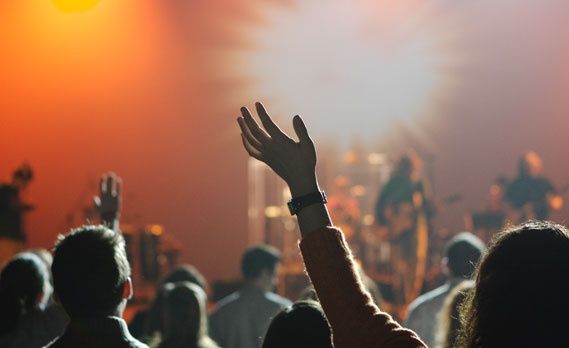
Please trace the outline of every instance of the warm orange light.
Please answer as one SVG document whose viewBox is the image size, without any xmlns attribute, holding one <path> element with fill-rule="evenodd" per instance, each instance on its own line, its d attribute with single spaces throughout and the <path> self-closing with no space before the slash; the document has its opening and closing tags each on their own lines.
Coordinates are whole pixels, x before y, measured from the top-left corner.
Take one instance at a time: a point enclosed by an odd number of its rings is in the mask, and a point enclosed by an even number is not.
<svg viewBox="0 0 569 348">
<path fill-rule="evenodd" d="M 163 226 L 157 224 L 153 225 L 147 226 L 147 229 L 152 235 L 159 236 L 163 234 L 164 230 Z"/>
<path fill-rule="evenodd" d="M 79 12 L 84 12 L 89 10 L 96 6 L 101 0 L 52 0 L 53 3 L 60 11 L 68 13 Z"/>
</svg>

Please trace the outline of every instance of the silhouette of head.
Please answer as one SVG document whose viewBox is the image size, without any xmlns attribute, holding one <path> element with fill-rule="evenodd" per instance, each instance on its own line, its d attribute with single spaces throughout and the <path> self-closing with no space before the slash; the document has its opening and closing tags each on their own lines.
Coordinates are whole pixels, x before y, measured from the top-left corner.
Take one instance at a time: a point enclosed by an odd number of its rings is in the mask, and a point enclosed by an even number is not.
<svg viewBox="0 0 569 348">
<path fill-rule="evenodd" d="M 569 233 L 565 227 L 549 222 L 532 221 L 518 226 L 511 227 L 497 236 L 482 260 L 477 271 L 475 289 L 466 301 L 463 311 L 463 332 L 461 336 L 461 347 L 567 347 L 566 327 L 569 327 L 569 257 Z"/>
<path fill-rule="evenodd" d="M 71 231 L 67 236 L 60 236 L 55 248 L 52 267 L 55 294 L 71 318 L 116 315 L 121 315 L 127 300 L 132 293 L 130 277 L 130 266 L 126 256 L 124 237 L 119 233 L 101 225 L 86 225 Z"/>
<path fill-rule="evenodd" d="M 484 243 L 476 236 L 468 232 L 461 232 L 452 238 L 445 246 L 445 261 L 451 276 L 467 279 L 471 277 L 481 256 L 485 249 Z"/>
<path fill-rule="evenodd" d="M 0 275 L 0 333 L 4 333 L 9 332 L 16 327 L 20 317 L 36 308 L 42 308 L 51 294 L 51 286 L 49 283 L 49 272 L 47 268 L 40 258 L 32 253 L 26 252 L 18 254 L 5 266 Z"/>
<path fill-rule="evenodd" d="M 184 343 L 176 345 L 191 347 L 197 345 L 201 339 L 207 337 L 207 332 L 206 295 L 202 288 L 197 285 L 190 282 L 179 282 L 177 283 L 168 283 L 164 285 L 164 309 L 163 313 L 164 317 L 164 324 L 165 341 Z"/>
<path fill-rule="evenodd" d="M 519 175 L 525 177 L 535 177 L 541 174 L 543 167 L 541 157 L 537 153 L 533 151 L 529 151 L 522 156 L 519 161 Z"/>
<path fill-rule="evenodd" d="M 246 250 L 242 258 L 241 269 L 245 281 L 254 282 L 254 281 L 262 283 L 264 287 L 269 288 L 275 285 L 276 279 L 276 268 L 281 259 L 279 251 L 272 247 L 267 245 L 258 245 L 250 248 Z"/>
<path fill-rule="evenodd" d="M 283 348 L 287 347 L 308 348 L 332 348 L 331 331 L 325 316 L 318 302 L 312 301 L 302 301 L 296 303 L 277 314 L 272 321 L 266 334 L 262 348 Z"/>
</svg>

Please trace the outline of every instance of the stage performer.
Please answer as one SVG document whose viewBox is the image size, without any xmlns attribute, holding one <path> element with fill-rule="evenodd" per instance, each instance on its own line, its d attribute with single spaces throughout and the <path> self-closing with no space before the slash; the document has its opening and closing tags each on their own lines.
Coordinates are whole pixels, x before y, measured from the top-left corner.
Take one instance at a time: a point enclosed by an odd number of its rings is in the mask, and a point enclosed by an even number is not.
<svg viewBox="0 0 569 348">
<path fill-rule="evenodd" d="M 13 172 L 12 178 L 10 182 L 0 184 L 0 268 L 15 254 L 25 249 L 27 238 L 24 229 L 24 225 L 23 221 L 24 213 L 31 211 L 33 207 L 32 205 L 23 201 L 21 194 L 29 184 L 33 178 L 33 172 L 31 168 L 28 164 L 24 164 Z"/>
<path fill-rule="evenodd" d="M 393 303 L 395 309 L 400 316 L 404 316 L 407 305 L 419 295 L 422 287 L 426 269 L 428 246 L 430 218 L 435 214 L 427 183 L 419 174 L 420 159 L 414 151 L 410 151 L 399 159 L 393 174 L 382 190 L 375 208 L 375 221 L 380 229 L 386 229 L 390 240 L 390 254 L 392 274 Z"/>
<path fill-rule="evenodd" d="M 531 219 L 548 220 L 551 210 L 558 210 L 562 208 L 563 204 L 563 198 L 553 185 L 550 180 L 542 176 L 543 167 L 541 158 L 536 152 L 530 151 L 523 155 L 519 161 L 518 177 L 513 180 L 508 186 L 506 191 L 505 198 L 508 203 L 517 213 L 519 222 L 525 221 Z"/>
</svg>

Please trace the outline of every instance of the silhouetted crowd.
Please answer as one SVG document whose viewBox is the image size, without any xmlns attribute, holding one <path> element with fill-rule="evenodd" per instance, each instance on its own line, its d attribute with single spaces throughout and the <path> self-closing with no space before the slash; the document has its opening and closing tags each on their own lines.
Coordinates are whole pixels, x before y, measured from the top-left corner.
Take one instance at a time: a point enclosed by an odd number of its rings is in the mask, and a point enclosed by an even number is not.
<svg viewBox="0 0 569 348">
<path fill-rule="evenodd" d="M 333 225 L 326 208 L 326 197 L 320 190 L 315 172 L 316 149 L 300 116 L 293 118 L 293 128 L 299 140 L 291 139 L 275 124 L 261 104 L 255 106 L 261 125 L 245 107 L 238 120 L 245 149 L 253 157 L 267 164 L 288 184 L 293 197 L 289 206 L 293 215 L 297 216 L 300 229 L 299 249 L 312 285 L 295 304 L 275 293 L 277 267 L 281 259 L 279 251 L 267 245 L 254 246 L 244 251 L 241 264 L 243 284 L 239 290 L 218 301 L 209 313 L 205 279 L 194 266 L 184 265 L 177 268 L 162 281 L 150 306 L 137 313 L 129 326 L 122 318 L 127 302 L 133 295 L 131 271 L 119 225 L 121 204 L 120 179 L 110 172 L 103 177 L 97 203 L 101 224 L 81 226 L 58 238 L 52 253 L 42 250 L 31 250 L 17 254 L 4 267 L 0 275 L 0 347 L 227 347 L 231 348 L 312 347 L 361 348 L 368 347 L 568 347 L 566 334 L 569 320 L 569 231 L 561 225 L 536 220 L 507 228 L 492 239 L 487 246 L 476 236 L 467 232 L 457 234 L 446 244 L 444 259 L 447 280 L 444 285 L 420 296 L 410 305 L 407 318 L 400 324 L 381 308 L 381 300 L 372 295 L 341 231 Z"/>
</svg>

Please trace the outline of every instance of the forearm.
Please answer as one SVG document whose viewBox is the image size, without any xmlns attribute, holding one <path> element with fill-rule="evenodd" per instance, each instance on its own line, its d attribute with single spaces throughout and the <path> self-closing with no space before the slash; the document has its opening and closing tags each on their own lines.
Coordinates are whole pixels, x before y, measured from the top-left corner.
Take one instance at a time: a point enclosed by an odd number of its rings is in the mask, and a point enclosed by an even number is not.
<svg viewBox="0 0 569 348">
<path fill-rule="evenodd" d="M 357 272 L 354 259 L 346 242 L 341 233 L 338 229 L 324 227 L 313 231 L 309 235 L 304 237 L 300 245 L 306 269 L 316 290 L 324 311 L 331 325 L 336 346 L 340 347 L 424 347 L 423 343 L 416 336 L 413 332 L 404 329 L 387 314 L 379 310 L 366 290 Z"/>
</svg>

